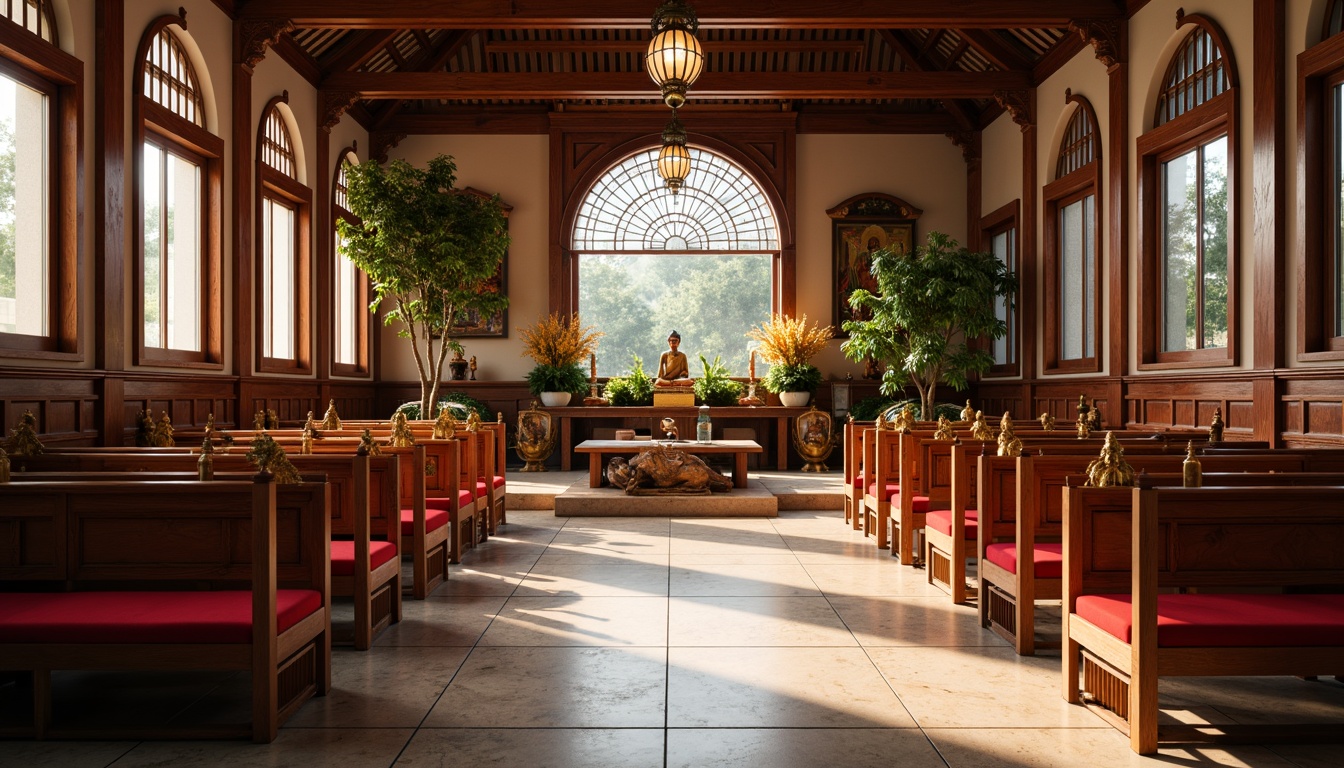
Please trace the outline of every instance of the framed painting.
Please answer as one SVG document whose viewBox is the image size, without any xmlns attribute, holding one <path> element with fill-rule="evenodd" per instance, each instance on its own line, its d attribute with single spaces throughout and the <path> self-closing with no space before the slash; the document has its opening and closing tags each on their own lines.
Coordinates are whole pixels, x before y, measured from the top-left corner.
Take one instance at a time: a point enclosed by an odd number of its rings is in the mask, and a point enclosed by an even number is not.
<svg viewBox="0 0 1344 768">
<path fill-rule="evenodd" d="M 877 293 L 877 282 L 871 273 L 872 255 L 879 250 L 891 248 L 910 253 L 915 246 L 915 223 L 923 211 L 898 198 L 884 193 L 870 192 L 852 197 L 826 212 L 833 222 L 833 325 L 838 338 L 848 337 L 841 326 L 845 321 L 868 319 L 849 305 L 849 297 L 857 289 L 862 288 Z"/>
<path fill-rule="evenodd" d="M 480 312 L 472 311 L 461 313 L 448 332 L 449 338 L 482 337 L 507 337 L 507 307 L 489 316 L 482 316 Z M 483 285 L 482 291 L 507 295 L 507 274 L 508 253 L 506 252 L 494 276 Z M 489 200 L 492 195 L 467 186 L 463 191 Z M 513 207 L 500 202 L 507 223 Z"/>
</svg>

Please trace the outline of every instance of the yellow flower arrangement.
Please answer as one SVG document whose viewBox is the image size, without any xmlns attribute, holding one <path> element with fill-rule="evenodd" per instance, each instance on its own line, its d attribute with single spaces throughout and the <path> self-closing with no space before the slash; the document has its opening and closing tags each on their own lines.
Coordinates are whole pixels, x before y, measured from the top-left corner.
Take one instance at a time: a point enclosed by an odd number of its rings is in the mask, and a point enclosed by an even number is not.
<svg viewBox="0 0 1344 768">
<path fill-rule="evenodd" d="M 557 313 L 553 314 L 520 331 L 524 344 L 524 353 L 539 365 L 560 368 L 577 364 L 595 352 L 603 333 L 592 328 L 583 326 L 577 313 L 568 316 Z"/>
<path fill-rule="evenodd" d="M 795 367 L 809 364 L 810 359 L 826 348 L 835 333 L 830 325 L 822 327 L 808 324 L 806 314 L 796 320 L 785 315 L 774 314 L 758 328 L 754 327 L 745 335 L 759 343 L 759 352 L 768 364 Z"/>
</svg>

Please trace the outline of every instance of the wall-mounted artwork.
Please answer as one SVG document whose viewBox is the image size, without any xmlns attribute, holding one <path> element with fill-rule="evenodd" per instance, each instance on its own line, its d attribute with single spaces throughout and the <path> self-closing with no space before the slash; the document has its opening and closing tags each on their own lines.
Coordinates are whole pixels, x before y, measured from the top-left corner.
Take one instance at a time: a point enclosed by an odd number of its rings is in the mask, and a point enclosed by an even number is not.
<svg viewBox="0 0 1344 768">
<path fill-rule="evenodd" d="M 449 338 L 478 337 L 508 337 L 507 320 L 507 308 L 488 316 L 483 316 L 477 311 L 473 310 L 462 313 L 448 331 Z M 507 271 L 508 255 L 506 251 L 495 275 L 483 285 L 482 290 L 486 292 L 508 294 Z M 488 199 L 493 196 L 468 186 L 462 191 Z M 507 223 L 512 210 L 512 206 L 500 202 Z"/>
<path fill-rule="evenodd" d="M 833 325 L 838 337 L 847 337 L 842 326 L 844 321 L 867 319 L 849 306 L 849 296 L 860 287 L 877 293 L 876 279 L 871 274 L 872 254 L 889 247 L 910 253 L 915 245 L 915 221 L 923 212 L 899 198 L 883 193 L 871 192 L 854 196 L 827 211 L 833 222 Z"/>
</svg>

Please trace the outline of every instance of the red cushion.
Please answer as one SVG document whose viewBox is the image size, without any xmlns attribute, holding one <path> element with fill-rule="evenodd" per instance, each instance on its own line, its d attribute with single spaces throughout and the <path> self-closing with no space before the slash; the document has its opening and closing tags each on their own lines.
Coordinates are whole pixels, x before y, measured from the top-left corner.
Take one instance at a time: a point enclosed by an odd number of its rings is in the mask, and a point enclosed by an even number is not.
<svg viewBox="0 0 1344 768">
<path fill-rule="evenodd" d="M 331 575 L 336 576 L 351 576 L 354 572 L 354 541 L 337 540 L 331 542 Z M 395 544 L 384 541 L 370 541 L 370 570 L 376 569 L 396 556 L 397 552 Z"/>
<path fill-rule="evenodd" d="M 448 521 L 448 513 L 444 510 L 426 508 L 426 532 L 430 532 L 446 525 Z M 414 527 L 414 510 L 410 509 L 401 510 L 401 536 L 412 536 Z"/>
<path fill-rule="evenodd" d="M 426 505 L 427 509 L 452 510 L 452 501 L 451 497 L 434 497 L 426 499 Z M 459 490 L 457 503 L 459 508 L 469 506 L 474 503 L 475 498 L 471 491 L 467 490 Z"/>
<path fill-rule="evenodd" d="M 1344 595 L 1184 594 L 1158 595 L 1158 645 L 1162 647 L 1221 647 L 1344 646 Z M 1076 613 L 1124 642 L 1131 642 L 1131 595 L 1086 595 L 1078 598 Z"/>
<path fill-rule="evenodd" d="M 252 592 L 234 590 L 226 591 L 157 591 L 131 592 L 15 593 L 0 594 L 0 643 L 69 643 L 92 644 L 125 643 L 145 644 L 196 643 L 251 643 L 252 626 Z M 277 590 L 278 631 L 283 632 L 322 608 L 321 595 L 314 590 Z"/>
<path fill-rule="evenodd" d="M 929 497 L 917 495 L 913 497 L 911 504 L 913 513 L 925 513 L 929 512 Z M 891 498 L 891 505 L 894 507 L 898 506 L 901 502 L 899 493 L 894 493 Z"/>
<path fill-rule="evenodd" d="M 861 471 L 854 476 L 851 482 L 855 488 L 864 488 L 865 473 Z"/>
<path fill-rule="evenodd" d="M 866 493 L 869 496 L 873 496 L 877 498 L 884 498 L 888 499 L 899 493 L 899 485 L 894 483 L 886 483 L 885 490 L 880 496 L 877 491 L 877 484 L 873 483 L 868 485 Z"/>
<path fill-rule="evenodd" d="M 1040 579 L 1062 579 L 1062 543 L 1040 543 L 1033 546 L 1034 577 Z M 1011 573 L 1017 574 L 1017 548 L 1015 543 L 999 543 L 987 545 L 985 559 L 1003 568 Z"/>
<path fill-rule="evenodd" d="M 478 480 L 476 484 L 476 497 L 488 497 L 489 489 L 487 482 L 483 480 Z"/>
<path fill-rule="evenodd" d="M 504 487 L 507 479 L 503 476 L 493 476 L 493 487 L 497 490 Z"/>
<path fill-rule="evenodd" d="M 929 511 L 925 520 L 926 527 L 939 531 L 944 534 L 950 536 L 952 532 L 951 510 L 943 510 Z M 965 515 L 964 537 L 968 540 L 973 540 L 977 539 L 978 521 L 978 510 L 966 510 Z"/>
</svg>

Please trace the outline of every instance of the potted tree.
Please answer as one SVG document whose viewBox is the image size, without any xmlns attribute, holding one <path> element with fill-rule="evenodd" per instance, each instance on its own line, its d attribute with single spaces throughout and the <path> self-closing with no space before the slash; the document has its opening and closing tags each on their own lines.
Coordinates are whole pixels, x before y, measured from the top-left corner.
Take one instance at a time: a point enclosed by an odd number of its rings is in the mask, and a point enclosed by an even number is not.
<svg viewBox="0 0 1344 768">
<path fill-rule="evenodd" d="M 823 350 L 834 335 L 830 325 L 822 327 L 808 324 L 806 315 L 794 320 L 786 315 L 773 314 L 770 319 L 758 328 L 752 328 L 746 335 L 757 342 L 763 359 L 770 367 L 761 383 L 769 391 L 779 395 L 781 403 L 787 406 L 805 406 L 822 381 L 820 370 L 810 364 L 810 359 Z"/>
<path fill-rule="evenodd" d="M 844 322 L 843 329 L 851 335 L 841 349 L 851 361 L 875 360 L 885 367 L 881 393 L 900 400 L 906 383 L 912 383 L 918 391 L 924 420 L 933 418 L 935 389 L 940 381 L 961 390 L 967 389 L 970 372 L 983 373 L 994 361 L 988 350 L 971 342 L 976 339 L 998 339 L 1007 333 L 1006 323 L 995 314 L 996 298 L 1014 296 L 1018 279 L 994 254 L 971 252 L 946 235 L 931 231 L 925 245 L 918 246 L 912 255 L 887 249 L 875 253 L 871 267 L 881 294 L 860 289 L 851 294 L 851 305 L 869 311 L 871 319 Z"/>
<path fill-rule="evenodd" d="M 339 250 L 370 277 L 376 293 L 370 309 L 376 311 L 385 300 L 393 305 L 384 315 L 385 324 L 402 323 L 399 335 L 410 340 L 421 384 L 420 413 L 433 415 L 429 404 L 436 402 L 448 351 L 462 352 L 461 344 L 447 335 L 455 320 L 471 309 L 488 316 L 507 306 L 507 297 L 480 288 L 494 275 L 510 243 L 505 216 L 497 198 L 487 198 L 455 188 L 456 166 L 451 156 L 440 155 L 420 169 L 400 159 L 385 165 L 369 162 L 347 166 L 347 203 L 360 223 L 338 219 Z"/>
<path fill-rule="evenodd" d="M 579 363 L 596 352 L 598 339 L 604 334 L 589 327 L 584 327 L 577 314 L 567 316 L 553 313 L 532 326 L 521 330 L 520 334 L 524 342 L 524 353 L 537 364 L 526 376 L 532 394 L 540 396 L 544 405 L 553 407 L 566 405 L 573 394 L 581 394 L 588 391 L 589 381 Z"/>
</svg>

